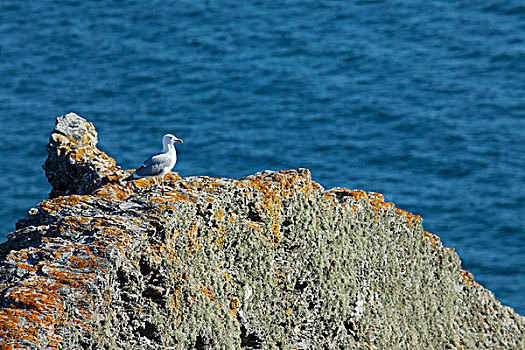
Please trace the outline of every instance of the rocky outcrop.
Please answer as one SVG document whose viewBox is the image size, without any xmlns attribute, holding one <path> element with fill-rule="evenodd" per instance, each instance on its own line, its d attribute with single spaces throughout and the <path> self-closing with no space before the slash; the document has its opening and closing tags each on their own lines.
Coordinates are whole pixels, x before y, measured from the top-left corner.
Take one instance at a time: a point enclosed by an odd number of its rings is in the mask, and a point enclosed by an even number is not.
<svg viewBox="0 0 525 350">
<path fill-rule="evenodd" d="M 49 182 L 53 187 L 49 198 L 54 198 L 58 196 L 72 194 L 90 194 L 96 189 L 109 182 L 118 179 L 122 173 L 114 160 L 96 147 L 98 140 L 94 125 L 73 113 L 57 118 L 56 126 L 52 133 L 47 147 L 48 157 L 43 167 Z"/>
<path fill-rule="evenodd" d="M 460 261 L 454 250 L 443 247 L 438 237 L 422 230 L 421 219 L 384 201 L 381 194 L 338 188 L 326 190 L 313 181 L 307 169 L 260 173 L 237 180 L 205 177 L 179 177 L 175 172 L 166 176 L 167 192 L 163 195 L 146 180 L 137 180 L 132 187 L 120 182 L 129 173 L 118 169 L 114 161 L 96 148 L 96 133 L 92 125 L 73 113 L 60 118 L 50 140 L 45 170 L 53 189 L 50 198 L 39 203 L 0 247 L 0 349 L 420 349 L 525 349 L 524 318 L 495 300 L 493 294 L 474 281 L 471 274 L 462 270 Z"/>
</svg>

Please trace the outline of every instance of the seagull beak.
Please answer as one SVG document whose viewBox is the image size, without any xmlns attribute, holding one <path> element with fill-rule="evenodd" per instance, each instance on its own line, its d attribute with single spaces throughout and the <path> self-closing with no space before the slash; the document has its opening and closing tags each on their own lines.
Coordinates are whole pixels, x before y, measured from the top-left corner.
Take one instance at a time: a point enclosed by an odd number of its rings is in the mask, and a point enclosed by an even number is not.
<svg viewBox="0 0 525 350">
<path fill-rule="evenodd" d="M 175 142 L 182 143 L 184 142 L 182 140 L 177 138 L 176 140 L 175 138 Z"/>
</svg>

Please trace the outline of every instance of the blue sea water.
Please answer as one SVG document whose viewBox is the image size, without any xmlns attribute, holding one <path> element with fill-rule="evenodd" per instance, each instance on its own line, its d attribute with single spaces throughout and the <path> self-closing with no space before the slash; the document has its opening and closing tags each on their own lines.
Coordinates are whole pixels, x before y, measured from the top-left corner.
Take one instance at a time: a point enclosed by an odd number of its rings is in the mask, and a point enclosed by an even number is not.
<svg viewBox="0 0 525 350">
<path fill-rule="evenodd" d="M 0 242 L 13 230 L 15 222 L 47 195 L 50 189 L 41 167 L 46 157 L 45 147 L 57 116 L 73 111 L 92 121 L 99 132 L 99 146 L 125 168 L 132 168 L 160 147 L 161 136 L 168 131 L 183 139 L 176 169 L 182 176 L 195 175 L 239 177 L 266 169 L 276 170 L 301 167 L 311 168 L 314 179 L 326 187 L 342 186 L 380 192 L 399 207 L 423 217 L 425 229 L 439 235 L 446 246 L 456 248 L 465 268 L 473 273 L 477 281 L 494 292 L 497 299 L 525 315 L 525 42 L 525 7 L 522 1 L 439 0 L 371 1 L 218 1 L 23 1 L 2 0 L 0 10 Z"/>
</svg>

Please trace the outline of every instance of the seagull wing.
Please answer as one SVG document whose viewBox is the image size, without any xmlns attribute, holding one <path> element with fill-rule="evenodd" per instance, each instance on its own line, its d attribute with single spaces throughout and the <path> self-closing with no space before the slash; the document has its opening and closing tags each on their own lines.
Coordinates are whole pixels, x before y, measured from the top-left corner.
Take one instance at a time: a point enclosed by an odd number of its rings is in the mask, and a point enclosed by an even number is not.
<svg viewBox="0 0 525 350">
<path fill-rule="evenodd" d="M 165 170 L 170 167 L 172 161 L 170 157 L 167 153 L 160 153 L 150 157 L 144 161 L 143 165 L 139 168 L 133 174 L 135 178 L 158 176 Z"/>
</svg>

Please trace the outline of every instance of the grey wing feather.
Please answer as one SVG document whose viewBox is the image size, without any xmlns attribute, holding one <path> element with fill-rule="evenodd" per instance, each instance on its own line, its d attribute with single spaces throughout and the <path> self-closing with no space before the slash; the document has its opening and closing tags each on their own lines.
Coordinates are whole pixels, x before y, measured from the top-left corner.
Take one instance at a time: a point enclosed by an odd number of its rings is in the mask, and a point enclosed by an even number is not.
<svg viewBox="0 0 525 350">
<path fill-rule="evenodd" d="M 166 168 L 170 166 L 170 157 L 165 153 L 160 153 L 155 155 L 154 155 L 144 161 L 143 165 L 134 172 L 134 177 L 146 177 L 157 176 L 161 174 Z"/>
</svg>

